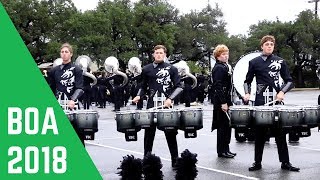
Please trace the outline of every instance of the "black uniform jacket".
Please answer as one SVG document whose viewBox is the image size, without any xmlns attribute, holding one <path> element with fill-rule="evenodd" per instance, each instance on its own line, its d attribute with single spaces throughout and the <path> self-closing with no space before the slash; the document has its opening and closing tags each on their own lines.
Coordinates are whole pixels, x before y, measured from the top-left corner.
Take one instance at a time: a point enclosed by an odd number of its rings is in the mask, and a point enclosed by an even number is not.
<svg viewBox="0 0 320 180">
<path fill-rule="evenodd" d="M 164 93 L 165 97 L 169 97 L 173 91 L 177 88 L 181 88 L 182 90 L 182 86 L 180 80 L 180 76 L 179 76 L 177 68 L 167 63 L 163 62 L 162 63 L 156 64 L 152 63 L 147 65 L 143 67 L 141 75 L 142 82 L 141 84 L 141 88 L 138 95 L 143 95 L 147 93 L 149 96 L 149 98 L 153 97 L 156 92 Z"/>
<path fill-rule="evenodd" d="M 284 60 L 281 58 L 272 54 L 268 56 L 265 56 L 262 55 L 255 58 L 250 61 L 249 62 L 249 68 L 247 73 L 245 82 L 243 82 L 251 85 L 252 82 L 254 77 L 256 77 L 257 88 L 256 95 L 255 105 L 262 105 L 268 102 L 264 102 L 263 92 L 264 92 L 267 87 L 271 87 L 277 91 L 275 92 L 279 92 L 282 88 L 284 86 L 281 86 L 280 77 L 283 79 L 284 83 L 285 84 L 292 81 L 288 67 Z"/>
<path fill-rule="evenodd" d="M 214 101 L 214 105 L 217 107 L 221 107 L 221 104 L 225 104 L 226 103 L 230 106 L 232 105 L 231 98 L 232 77 L 230 71 L 229 70 L 229 66 L 225 63 L 223 63 L 219 61 L 217 61 L 213 69 L 212 70 L 212 88 Z"/>
<path fill-rule="evenodd" d="M 60 65 L 55 67 L 50 70 L 48 76 L 50 84 L 50 86 L 55 95 L 57 96 L 59 92 L 64 93 L 66 94 L 69 99 L 75 100 L 80 97 L 76 96 L 73 96 L 77 89 L 82 90 L 83 90 L 83 71 L 81 68 L 74 64 L 70 63 L 62 65 Z"/>
</svg>

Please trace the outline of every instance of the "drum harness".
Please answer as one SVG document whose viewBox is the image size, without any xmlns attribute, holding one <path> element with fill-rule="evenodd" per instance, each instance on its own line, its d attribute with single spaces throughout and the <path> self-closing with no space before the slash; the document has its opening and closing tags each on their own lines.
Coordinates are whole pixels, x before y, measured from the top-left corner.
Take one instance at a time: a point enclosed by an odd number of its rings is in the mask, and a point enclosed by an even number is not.
<svg viewBox="0 0 320 180">
<path fill-rule="evenodd" d="M 165 95 L 164 94 L 159 92 L 158 90 L 153 97 L 154 107 L 151 109 L 160 109 L 158 108 L 164 109 L 164 102 L 166 99 Z M 173 108 L 173 104 L 172 107 L 170 108 Z"/>
<path fill-rule="evenodd" d="M 63 110 L 67 111 L 65 110 L 70 110 L 68 107 L 68 102 L 69 100 L 66 94 L 61 92 L 56 93 L 58 94 L 58 101 L 60 105 L 63 109 Z M 72 110 L 78 110 L 79 108 L 78 104 L 78 100 L 76 100 L 75 103 L 75 108 Z"/>
</svg>

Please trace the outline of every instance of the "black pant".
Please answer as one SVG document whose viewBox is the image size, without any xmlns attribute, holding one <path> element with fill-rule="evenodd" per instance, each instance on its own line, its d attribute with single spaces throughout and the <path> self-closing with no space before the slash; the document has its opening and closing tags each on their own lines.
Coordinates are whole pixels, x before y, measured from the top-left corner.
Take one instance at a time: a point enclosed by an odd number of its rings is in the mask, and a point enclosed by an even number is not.
<svg viewBox="0 0 320 180">
<path fill-rule="evenodd" d="M 186 85 L 184 90 L 183 91 L 182 96 L 183 94 L 183 100 L 185 104 L 185 107 L 190 107 L 191 99 L 192 92 L 192 88 L 189 84 L 189 86 Z"/>
<path fill-rule="evenodd" d="M 101 85 L 98 87 L 98 102 L 100 107 L 105 107 L 106 105 L 106 87 Z"/>
<path fill-rule="evenodd" d="M 171 156 L 172 159 L 176 159 L 178 156 L 178 150 L 176 136 L 177 135 L 177 131 L 164 131 L 169 149 Z M 148 152 L 152 152 L 153 144 L 156 130 L 156 126 L 152 126 L 152 127 L 145 129 L 144 144 L 144 154 L 145 156 Z"/>
<path fill-rule="evenodd" d="M 213 111 L 214 117 L 213 121 L 216 121 L 217 135 L 217 153 L 219 154 L 227 152 L 231 151 L 230 150 L 229 146 L 231 138 L 231 128 L 229 124 L 229 120 L 226 115 L 225 112 L 223 112 L 221 108 L 220 109 L 221 105 L 215 107 L 219 107 Z"/>
<path fill-rule="evenodd" d="M 89 109 L 91 105 L 91 95 L 92 93 L 91 88 L 85 88 L 83 96 L 83 103 L 84 109 Z"/>
<path fill-rule="evenodd" d="M 279 128 L 271 128 L 271 132 L 275 137 L 276 142 L 278 151 L 279 161 L 282 162 L 289 162 L 289 156 L 288 149 L 286 141 L 286 133 L 283 129 Z M 260 163 L 261 163 L 263 154 L 264 146 L 268 131 L 268 128 L 266 127 L 256 127 L 256 131 L 255 148 L 255 162 Z"/>
<path fill-rule="evenodd" d="M 124 89 L 122 87 L 118 86 L 117 85 L 114 89 L 113 93 L 114 97 L 114 104 L 115 110 L 119 111 L 120 109 L 124 104 Z"/>
</svg>

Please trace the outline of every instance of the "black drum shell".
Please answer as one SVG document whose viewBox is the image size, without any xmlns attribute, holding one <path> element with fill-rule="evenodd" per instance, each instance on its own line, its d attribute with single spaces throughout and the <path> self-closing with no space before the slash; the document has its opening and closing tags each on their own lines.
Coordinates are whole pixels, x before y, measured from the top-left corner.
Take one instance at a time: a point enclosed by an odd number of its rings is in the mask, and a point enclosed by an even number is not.
<svg viewBox="0 0 320 180">
<path fill-rule="evenodd" d="M 316 105 L 312 106 L 301 106 L 302 110 L 303 108 L 304 113 L 304 117 L 303 124 L 306 125 L 310 126 L 314 126 L 314 127 L 320 124 L 320 107 L 319 105 Z"/>
<path fill-rule="evenodd" d="M 175 130 L 179 129 L 180 125 L 180 113 L 178 110 L 166 109 L 161 109 L 156 112 L 157 116 L 157 127 L 158 129 L 163 131 L 170 130 Z"/>
<path fill-rule="evenodd" d="M 295 127 L 302 126 L 304 117 L 304 111 L 301 109 L 303 108 L 295 107 L 288 107 L 284 108 L 279 108 L 278 110 L 279 122 L 282 127 Z"/>
<path fill-rule="evenodd" d="M 98 130 L 98 120 L 99 116 L 97 111 L 91 110 L 79 110 L 77 111 L 76 111 L 74 116 L 75 116 L 74 124 L 81 130 L 85 132 L 97 132 Z"/>
<path fill-rule="evenodd" d="M 155 118 L 154 112 L 146 110 L 138 110 L 140 111 L 136 111 L 135 114 L 134 118 L 135 120 L 135 126 L 139 128 L 146 129 L 144 128 L 148 128 L 154 125 L 154 116 Z"/>
<path fill-rule="evenodd" d="M 135 124 L 134 113 L 133 111 L 120 111 L 116 112 L 115 118 L 117 126 L 117 131 L 123 133 L 136 131 L 141 129 L 137 128 L 136 128 Z"/>
<path fill-rule="evenodd" d="M 274 125 L 276 114 L 276 112 L 274 108 L 270 106 L 255 106 L 253 110 L 254 125 L 255 124 L 257 126 L 269 126 Z"/>
<path fill-rule="evenodd" d="M 250 123 L 252 118 L 252 114 L 253 108 L 250 106 L 238 105 L 240 106 L 230 106 L 229 110 L 231 122 L 231 126 L 236 127 L 245 127 L 249 126 Z"/>
<path fill-rule="evenodd" d="M 181 115 L 180 120 L 181 126 L 179 127 L 183 130 L 198 130 L 203 128 L 203 110 L 200 108 L 186 108 L 181 110 L 180 111 Z"/>
</svg>

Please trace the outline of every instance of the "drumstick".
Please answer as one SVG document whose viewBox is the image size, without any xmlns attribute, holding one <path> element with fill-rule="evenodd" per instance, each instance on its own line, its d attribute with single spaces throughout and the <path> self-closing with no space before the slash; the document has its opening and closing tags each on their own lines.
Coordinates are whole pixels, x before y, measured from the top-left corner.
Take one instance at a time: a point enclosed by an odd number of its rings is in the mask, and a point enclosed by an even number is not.
<svg viewBox="0 0 320 180">
<path fill-rule="evenodd" d="M 229 120 L 230 122 L 231 120 L 231 119 L 228 113 L 229 112 L 225 112 L 226 115 Z"/>
<path fill-rule="evenodd" d="M 163 105 L 161 106 L 159 106 L 148 109 L 151 110 L 155 110 L 159 108 L 163 108 L 165 106 Z"/>
<path fill-rule="evenodd" d="M 269 102 L 263 105 L 266 106 L 273 103 L 277 101 L 278 100 L 274 100 L 274 101 Z"/>
</svg>

